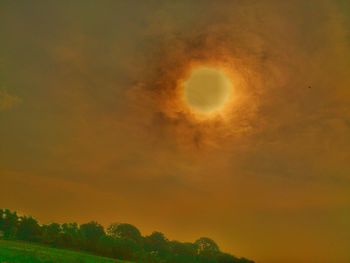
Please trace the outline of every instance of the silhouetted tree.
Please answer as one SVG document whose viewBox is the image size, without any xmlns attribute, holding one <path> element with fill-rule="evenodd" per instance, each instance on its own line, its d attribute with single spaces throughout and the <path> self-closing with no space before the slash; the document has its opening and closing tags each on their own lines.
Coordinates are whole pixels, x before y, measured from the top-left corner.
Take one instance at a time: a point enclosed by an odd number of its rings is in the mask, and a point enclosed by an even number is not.
<svg viewBox="0 0 350 263">
<path fill-rule="evenodd" d="M 140 231 L 134 226 L 130 224 L 122 223 L 121 224 L 117 223 L 114 223 L 110 225 L 107 230 L 107 233 L 113 237 L 117 238 L 128 239 L 138 243 L 140 242 L 142 237 Z"/>
<path fill-rule="evenodd" d="M 60 245 L 66 247 L 78 248 L 82 238 L 81 237 L 78 224 L 76 223 L 65 223 L 61 225 L 62 231 L 62 232 L 60 240 Z"/>
<path fill-rule="evenodd" d="M 203 256 L 209 257 L 213 257 L 217 255 L 220 252 L 219 249 L 218 245 L 211 239 L 206 237 L 202 237 L 195 241 L 195 243 L 197 250 L 197 254 Z"/>
<path fill-rule="evenodd" d="M 61 224 L 54 223 L 50 223 L 52 224 L 44 225 L 41 227 L 42 231 L 42 242 L 46 243 L 47 244 L 58 245 L 61 237 L 62 229 L 60 225 Z"/>
<path fill-rule="evenodd" d="M 197 254 L 196 247 L 193 243 L 185 242 L 174 241 L 176 240 L 172 241 L 171 240 L 169 245 L 172 253 L 175 254 L 182 254 L 186 255 L 193 256 Z"/>
<path fill-rule="evenodd" d="M 96 250 L 98 241 L 105 235 L 104 229 L 101 225 L 94 221 L 91 221 L 91 222 L 84 224 L 83 223 L 80 227 L 80 231 L 82 239 L 82 242 L 84 249 L 95 251 Z"/>
<path fill-rule="evenodd" d="M 17 220 L 19 219 L 16 213 L 17 212 L 12 212 L 8 209 L 0 209 L 0 229 L 3 233 L 3 237 L 6 239 L 10 239 L 15 238 L 18 225 L 19 221 Z"/>
<path fill-rule="evenodd" d="M 150 235 L 145 237 L 144 240 L 144 249 L 152 254 L 152 258 L 147 261 L 151 261 L 153 260 L 157 262 L 162 258 L 168 257 L 170 253 L 169 241 L 168 240 L 164 235 L 163 233 L 155 231 Z"/>
<path fill-rule="evenodd" d="M 211 239 L 204 237 L 200 238 L 194 243 L 174 241 L 170 241 L 160 232 L 154 232 L 144 238 L 135 226 L 128 224 L 112 224 L 108 227 L 106 236 L 103 226 L 93 221 L 79 226 L 77 223 L 67 223 L 61 224 L 53 223 L 41 226 L 34 218 L 24 216 L 19 218 L 16 213 L 9 210 L 0 209 L 0 230 L 3 234 L 3 238 L 39 242 L 58 247 L 63 247 L 73 249 L 82 249 L 96 254 L 114 258 L 128 260 L 136 262 L 159 263 L 252 263 L 254 262 L 243 258 L 237 258 L 231 255 L 221 252 L 217 244 Z"/>
<path fill-rule="evenodd" d="M 99 239 L 101 237 L 105 235 L 104 229 L 101 225 L 94 221 L 91 221 L 91 222 L 83 224 L 80 227 L 80 232 L 83 238 L 89 240 L 95 241 Z"/>
<path fill-rule="evenodd" d="M 24 216 L 19 218 L 19 223 L 17 231 L 16 237 L 21 240 L 34 241 L 39 241 L 41 236 L 41 229 L 37 221 L 33 218 Z"/>
</svg>

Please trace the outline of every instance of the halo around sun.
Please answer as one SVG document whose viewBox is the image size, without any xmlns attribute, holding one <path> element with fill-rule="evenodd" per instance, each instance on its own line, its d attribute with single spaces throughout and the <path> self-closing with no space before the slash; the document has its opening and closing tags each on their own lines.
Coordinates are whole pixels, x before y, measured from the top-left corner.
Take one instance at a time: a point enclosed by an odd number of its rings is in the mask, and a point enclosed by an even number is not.
<svg viewBox="0 0 350 263">
<path fill-rule="evenodd" d="M 184 81 L 183 86 L 183 96 L 185 104 L 193 111 L 203 116 L 210 115 L 217 113 L 224 109 L 232 94 L 232 83 L 228 76 L 221 70 L 216 68 L 208 67 L 200 67 L 193 69 L 188 79 Z"/>
</svg>

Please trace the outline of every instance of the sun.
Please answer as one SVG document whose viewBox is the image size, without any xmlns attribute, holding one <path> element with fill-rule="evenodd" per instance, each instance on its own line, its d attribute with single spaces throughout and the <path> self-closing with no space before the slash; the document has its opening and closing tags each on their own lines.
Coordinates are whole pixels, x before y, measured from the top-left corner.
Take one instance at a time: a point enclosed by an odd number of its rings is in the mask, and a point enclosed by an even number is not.
<svg viewBox="0 0 350 263">
<path fill-rule="evenodd" d="M 232 95 L 233 90 L 232 83 L 230 79 L 223 70 L 215 68 L 207 67 L 198 67 L 192 70 L 188 78 L 184 81 L 183 86 L 183 98 L 186 105 L 193 111 L 203 116 L 210 116 L 223 110 L 230 99 Z"/>
</svg>

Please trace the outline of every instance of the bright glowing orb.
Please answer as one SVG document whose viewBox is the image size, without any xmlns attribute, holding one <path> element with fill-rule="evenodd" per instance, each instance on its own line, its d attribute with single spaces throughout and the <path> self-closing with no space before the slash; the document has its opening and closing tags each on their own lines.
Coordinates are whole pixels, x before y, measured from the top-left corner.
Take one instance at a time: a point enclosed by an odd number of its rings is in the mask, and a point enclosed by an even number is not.
<svg viewBox="0 0 350 263">
<path fill-rule="evenodd" d="M 184 98 L 187 105 L 194 110 L 199 113 L 204 114 L 209 114 L 217 112 L 224 108 L 231 95 L 232 91 L 232 84 L 229 78 L 225 74 L 224 72 L 218 69 L 206 67 L 201 67 L 193 70 L 190 76 L 184 83 Z"/>
</svg>

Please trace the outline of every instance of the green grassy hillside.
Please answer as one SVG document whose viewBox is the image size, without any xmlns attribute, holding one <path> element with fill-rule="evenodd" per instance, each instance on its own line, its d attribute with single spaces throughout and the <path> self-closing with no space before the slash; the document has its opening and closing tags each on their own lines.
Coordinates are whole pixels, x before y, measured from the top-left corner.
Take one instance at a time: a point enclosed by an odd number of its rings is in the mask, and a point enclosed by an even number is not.
<svg viewBox="0 0 350 263">
<path fill-rule="evenodd" d="M 96 256 L 81 252 L 71 251 L 72 250 L 57 249 L 35 244 L 22 242 L 8 241 L 0 240 L 0 262 L 13 263 L 79 263 L 127 263 L 126 261 L 122 261 L 103 257 Z"/>
</svg>

